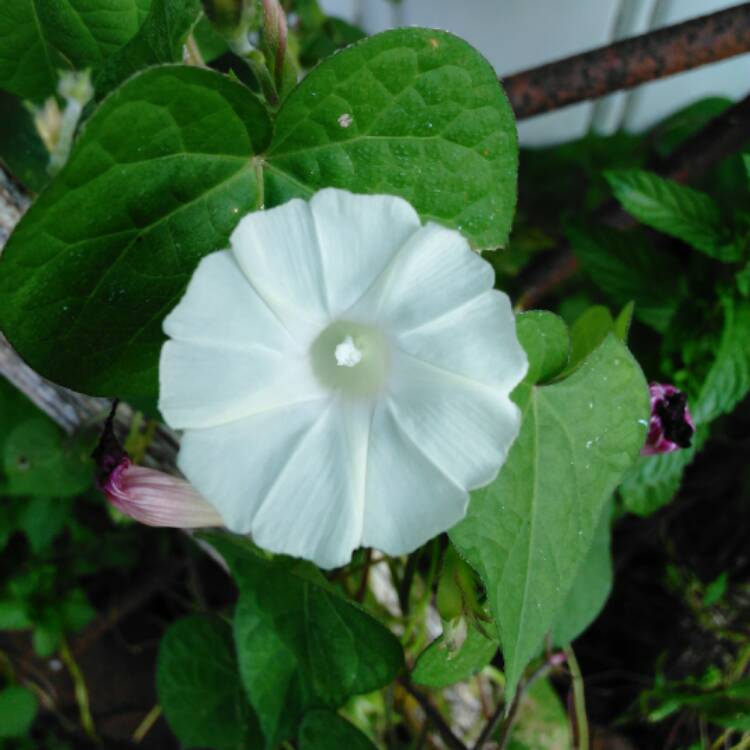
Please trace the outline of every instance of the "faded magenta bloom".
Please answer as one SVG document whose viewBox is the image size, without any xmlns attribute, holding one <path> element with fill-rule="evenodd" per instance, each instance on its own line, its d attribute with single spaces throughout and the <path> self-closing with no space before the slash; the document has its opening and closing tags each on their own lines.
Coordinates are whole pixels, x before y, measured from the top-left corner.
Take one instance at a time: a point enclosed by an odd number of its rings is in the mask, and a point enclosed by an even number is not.
<svg viewBox="0 0 750 750">
<path fill-rule="evenodd" d="M 157 470 L 135 465 L 124 456 L 102 484 L 102 488 L 113 505 L 120 511 L 141 523 L 152 526 L 191 528 L 222 526 L 223 522 L 216 510 L 186 481 Z"/>
<path fill-rule="evenodd" d="M 214 252 L 200 262 L 183 297 L 163 322 L 167 340 L 161 352 L 159 408 L 168 425 L 183 432 L 178 465 L 190 482 L 218 510 L 231 532 L 251 534 L 255 543 L 270 551 L 306 558 L 327 569 L 346 564 L 357 546 L 370 546 L 392 555 L 406 554 L 463 519 L 471 490 L 493 481 L 519 431 L 520 412 L 509 396 L 527 372 L 527 359 L 515 333 L 515 319 L 507 295 L 494 289 L 493 267 L 474 252 L 461 233 L 430 223 L 423 226 L 414 208 L 402 199 L 388 195 L 366 196 L 328 188 L 307 201 L 296 199 L 278 207 L 245 215 L 230 238 L 231 249 Z"/>
<path fill-rule="evenodd" d="M 695 428 L 687 403 L 687 396 L 670 384 L 651 383 L 649 387 L 651 403 L 651 414 L 647 439 L 646 443 L 641 452 L 642 455 L 654 455 L 668 453 L 690 446 Z"/>
</svg>

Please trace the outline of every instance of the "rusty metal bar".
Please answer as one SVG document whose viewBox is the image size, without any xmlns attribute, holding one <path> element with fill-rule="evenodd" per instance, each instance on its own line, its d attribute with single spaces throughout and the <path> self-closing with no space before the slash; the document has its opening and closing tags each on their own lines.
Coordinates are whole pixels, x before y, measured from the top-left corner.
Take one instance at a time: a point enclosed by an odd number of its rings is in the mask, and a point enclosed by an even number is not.
<svg viewBox="0 0 750 750">
<path fill-rule="evenodd" d="M 645 34 L 509 76 L 503 79 L 503 84 L 517 118 L 521 119 L 548 112 L 585 100 L 594 99 L 619 90 L 632 88 L 640 84 L 682 72 L 750 51 L 750 1 L 719 12 Z"/>
</svg>

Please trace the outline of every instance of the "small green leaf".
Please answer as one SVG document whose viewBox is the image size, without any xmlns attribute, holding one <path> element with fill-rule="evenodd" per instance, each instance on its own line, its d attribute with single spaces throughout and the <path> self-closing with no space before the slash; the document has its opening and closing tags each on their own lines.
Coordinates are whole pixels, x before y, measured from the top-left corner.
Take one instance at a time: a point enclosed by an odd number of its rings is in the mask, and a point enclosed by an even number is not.
<svg viewBox="0 0 750 750">
<path fill-rule="evenodd" d="M 386 193 L 404 196 L 424 218 L 461 230 L 476 248 L 494 248 L 506 244 L 516 202 L 517 141 L 512 112 L 491 65 L 465 41 L 443 31 L 411 28 L 391 30 L 365 39 L 331 57 L 315 68 L 287 98 L 277 118 L 273 140 L 266 162 L 266 205 L 276 205 L 294 197 L 307 197 L 323 187 L 333 186 L 361 193 Z"/>
<path fill-rule="evenodd" d="M 302 722 L 299 733 L 299 750 L 376 750 L 375 745 L 364 734 L 345 719 L 332 711 L 324 710 L 316 710 L 306 713 Z"/>
<path fill-rule="evenodd" d="M 474 625 L 469 625 L 466 639 L 459 650 L 451 652 L 443 635 L 434 641 L 419 655 L 411 676 L 412 682 L 434 688 L 443 688 L 466 680 L 490 663 L 498 649 L 497 641 L 487 638 Z"/>
<path fill-rule="evenodd" d="M 531 384 L 544 382 L 553 378 L 565 368 L 570 354 L 570 337 L 567 326 L 561 318 L 547 311 L 536 310 L 519 314 L 516 319 L 517 337 L 528 355 L 529 367 L 525 380 Z"/>
<path fill-rule="evenodd" d="M 35 718 L 38 708 L 36 697 L 32 691 L 22 686 L 14 685 L 0 691 L 0 738 L 6 738 L 21 737 L 27 734 Z"/>
<path fill-rule="evenodd" d="M 649 401 L 647 385 L 640 368 L 622 342 L 610 334 L 571 376 L 547 386 L 520 385 L 513 395 L 523 413 L 521 431 L 496 481 L 472 494 L 467 517 L 450 532 L 451 540 L 482 577 L 504 655 L 508 694 L 512 695 L 527 664 L 537 654 L 545 636 L 558 618 L 594 540 L 606 502 L 640 452 L 646 436 Z"/>
<path fill-rule="evenodd" d="M 42 414 L 19 423 L 9 434 L 3 447 L 2 466 L 8 481 L 6 492 L 12 495 L 37 495 L 46 496 L 52 488 L 59 497 L 71 497 L 85 490 L 91 485 L 93 477 L 93 466 L 87 451 L 81 452 L 80 447 L 65 438 L 59 428 Z"/>
<path fill-rule="evenodd" d="M 21 601 L 5 600 L 7 601 L 0 601 L 0 630 L 23 630 L 32 627 L 32 623 L 27 613 L 25 603 Z"/>
<path fill-rule="evenodd" d="M 695 249 L 721 261 L 736 261 L 739 257 L 740 247 L 732 243 L 730 234 L 725 226 L 718 205 L 706 194 L 643 170 L 625 170 L 606 171 L 605 176 L 618 200 L 628 212 L 641 222 L 655 229 L 685 242 Z"/>
<path fill-rule="evenodd" d="M 743 154 L 742 157 L 746 172 L 747 172 L 748 180 L 750 180 L 750 154 Z"/>
<path fill-rule="evenodd" d="M 84 0 L 4 0 L 0 6 L 0 88 L 25 99 L 41 99 L 55 92 L 59 69 L 97 69 L 106 58 L 128 42 L 139 30 L 149 0 L 108 0 L 105 6 Z"/>
<path fill-rule="evenodd" d="M 65 167 L 25 215 L 8 242 L 0 259 L 0 325 L 19 353 L 37 371 L 55 381 L 88 393 L 130 396 L 153 396 L 157 391 L 158 354 L 163 340 L 161 320 L 180 298 L 195 266 L 203 256 L 224 246 L 239 217 L 258 206 L 260 198 L 252 154 L 265 146 L 270 136 L 270 122 L 261 104 L 246 88 L 213 71 L 166 65 L 133 77 L 106 100 L 88 122 Z"/>
<path fill-rule="evenodd" d="M 56 653 L 61 644 L 63 633 L 60 623 L 54 622 L 48 622 L 34 626 L 32 641 L 33 648 L 37 655 L 43 658 L 49 657 Z"/>
<path fill-rule="evenodd" d="M 581 224 L 570 223 L 566 227 L 566 235 L 582 265 L 593 281 L 616 305 L 623 305 L 633 300 L 635 304 L 635 316 L 658 331 L 664 332 L 674 314 L 683 291 L 684 284 L 677 262 L 667 250 L 654 248 L 642 231 L 621 232 L 604 226 L 585 226 Z"/>
<path fill-rule="evenodd" d="M 240 596 L 234 620 L 235 638 L 242 679 L 259 720 L 269 749 L 294 735 L 303 710 L 323 706 L 338 708 L 351 696 L 369 692 L 390 683 L 403 665 L 403 654 L 399 642 L 384 626 L 330 588 L 315 567 L 283 557 L 271 561 L 252 550 L 243 540 L 226 535 L 208 534 L 204 537 L 220 552 L 230 566 L 240 589 Z"/>
<path fill-rule="evenodd" d="M 613 568 L 610 548 L 611 536 L 611 502 L 603 513 L 595 533 L 593 543 L 585 560 L 581 565 L 572 587 L 552 629 L 552 636 L 555 644 L 562 646 L 570 643 L 586 630 L 600 613 L 612 589 L 613 577 Z"/>
<path fill-rule="evenodd" d="M 201 0 L 151 0 L 151 8 L 147 17 L 135 36 L 124 46 L 109 58 L 94 78 L 95 91 L 97 100 L 101 100 L 105 95 L 134 74 L 148 67 L 181 61 L 184 42 L 199 18 L 201 11 Z"/>
<path fill-rule="evenodd" d="M 726 593 L 728 586 L 728 574 L 725 570 L 719 576 L 706 586 L 703 601 L 704 607 L 711 607 L 719 603 Z"/>
<path fill-rule="evenodd" d="M 609 309 L 600 305 L 596 305 L 589 308 L 575 320 L 570 330 L 571 348 L 569 361 L 566 369 L 568 373 L 576 369 L 592 352 L 596 350 L 609 334 L 615 332 L 615 322 Z"/>
<path fill-rule="evenodd" d="M 157 671 L 157 691 L 166 719 L 181 743 L 192 748 L 210 748 L 214 750 L 249 750 L 259 747 L 262 742 L 256 718 L 251 709 L 240 680 L 230 626 L 218 618 L 199 616 L 191 616 L 181 619 L 169 627 L 160 644 Z"/>
<path fill-rule="evenodd" d="M 51 542 L 63 529 L 71 516 L 71 502 L 66 499 L 37 496 L 24 501 L 18 523 L 28 538 L 32 551 L 37 554 L 51 543 Z"/>
<path fill-rule="evenodd" d="M 630 512 L 643 517 L 651 515 L 669 502 L 677 492 L 680 486 L 685 469 L 695 456 L 695 449 L 692 447 L 667 454 L 654 456 L 641 456 L 627 474 L 619 489 L 625 508 Z"/>
</svg>

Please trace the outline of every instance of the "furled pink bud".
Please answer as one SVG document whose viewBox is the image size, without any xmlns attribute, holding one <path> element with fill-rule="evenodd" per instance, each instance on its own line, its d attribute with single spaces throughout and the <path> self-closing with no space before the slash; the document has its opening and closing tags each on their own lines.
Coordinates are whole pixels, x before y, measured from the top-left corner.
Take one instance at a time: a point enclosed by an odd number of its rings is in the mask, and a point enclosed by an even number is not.
<svg viewBox="0 0 750 750">
<path fill-rule="evenodd" d="M 179 528 L 194 528 L 216 526 L 223 526 L 223 520 L 214 507 L 186 481 L 157 470 L 135 465 L 123 448 L 115 433 L 114 420 L 118 402 L 115 400 L 98 445 L 91 456 L 96 461 L 96 477 L 98 486 L 107 496 L 111 503 L 123 513 L 146 525 Z"/>
<path fill-rule="evenodd" d="M 222 518 L 211 504 L 207 501 L 186 481 L 157 470 L 135 465 L 124 456 L 104 482 L 102 488 L 113 505 L 125 514 L 146 525 L 181 528 L 197 528 L 223 525 Z"/>
<path fill-rule="evenodd" d="M 652 383 L 649 387 L 651 402 L 651 414 L 647 441 L 641 452 L 642 455 L 654 455 L 672 452 L 681 448 L 689 448 L 695 429 L 694 424 L 688 408 L 686 395 L 671 385 L 665 384 Z"/>
</svg>

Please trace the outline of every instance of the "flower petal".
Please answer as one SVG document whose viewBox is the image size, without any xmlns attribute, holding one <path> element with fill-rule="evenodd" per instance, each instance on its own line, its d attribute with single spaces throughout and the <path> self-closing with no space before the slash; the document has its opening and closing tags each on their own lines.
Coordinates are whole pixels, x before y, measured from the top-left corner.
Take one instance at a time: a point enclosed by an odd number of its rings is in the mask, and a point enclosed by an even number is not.
<svg viewBox="0 0 750 750">
<path fill-rule="evenodd" d="M 316 229 L 308 202 L 294 199 L 278 207 L 249 214 L 240 221 L 231 236 L 232 250 L 240 267 L 258 294 L 285 325 L 305 347 L 330 319 L 327 309 L 325 282 L 318 246 Z"/>
<path fill-rule="evenodd" d="M 468 492 L 457 484 L 429 460 L 401 428 L 387 401 L 382 400 L 375 409 L 370 437 L 368 456 L 366 494 L 362 543 L 392 555 L 408 554 L 434 536 L 450 528 L 464 517 L 469 499 Z"/>
<path fill-rule="evenodd" d="M 185 293 L 178 304 L 166 317 L 163 324 L 164 331 L 170 338 L 221 348 L 252 350 L 262 347 L 275 351 L 292 353 L 301 351 L 274 313 L 258 295 L 243 274 L 231 252 L 224 250 L 208 255 L 202 259 L 193 275 Z"/>
<path fill-rule="evenodd" d="M 495 478 L 520 428 L 520 413 L 517 407 L 501 389 L 451 373 L 408 355 L 400 354 L 393 359 L 393 375 L 389 389 L 390 409 L 402 433 L 410 439 L 429 460 L 458 485 L 469 490 L 486 485 Z"/>
<path fill-rule="evenodd" d="M 398 197 L 386 195 L 361 195 L 333 189 L 319 191 L 311 200 L 310 206 L 315 224 L 326 290 L 328 310 L 332 319 L 338 318 L 362 296 L 405 243 L 421 226 L 419 216 L 409 203 Z"/>
<path fill-rule="evenodd" d="M 160 384 L 159 409 L 167 422 L 173 429 L 206 428 L 246 417 L 262 411 L 322 397 L 326 395 L 313 375 L 306 360 L 300 353 L 282 354 L 260 347 L 244 351 L 173 340 L 169 340 L 162 347 L 159 370 Z"/>
<path fill-rule="evenodd" d="M 489 290 L 436 318 L 396 335 L 395 344 L 398 349 L 441 368 L 496 387 L 510 393 L 522 380 L 528 370 L 528 359 L 516 336 L 515 319 L 508 296 L 498 290 Z"/>
<path fill-rule="evenodd" d="M 336 401 L 330 398 L 263 413 L 217 427 L 186 432 L 178 459 L 180 468 L 195 486 L 220 512 L 227 527 L 238 533 L 252 533 L 256 543 L 269 550 L 311 559 L 323 568 L 346 564 L 360 542 L 364 499 L 361 480 L 357 483 L 355 465 L 363 472 L 363 450 L 355 447 L 367 435 L 361 429 L 356 437 Z M 357 422 L 364 423 L 366 415 L 352 421 Z"/>
<path fill-rule="evenodd" d="M 351 419 L 350 424 L 340 403 L 337 399 L 295 446 L 284 469 L 279 473 L 255 516 L 252 526 L 252 537 L 257 544 L 272 551 L 306 558 L 327 569 L 344 565 L 350 561 L 353 551 L 360 545 L 364 510 L 364 453 L 369 425 L 366 409 Z"/>
<path fill-rule="evenodd" d="M 427 224 L 411 236 L 378 279 L 351 311 L 352 320 L 378 322 L 393 333 L 404 331 L 423 325 L 491 289 L 494 283 L 494 271 L 490 265 L 470 249 L 468 242 L 458 232 L 432 224 Z"/>
</svg>

